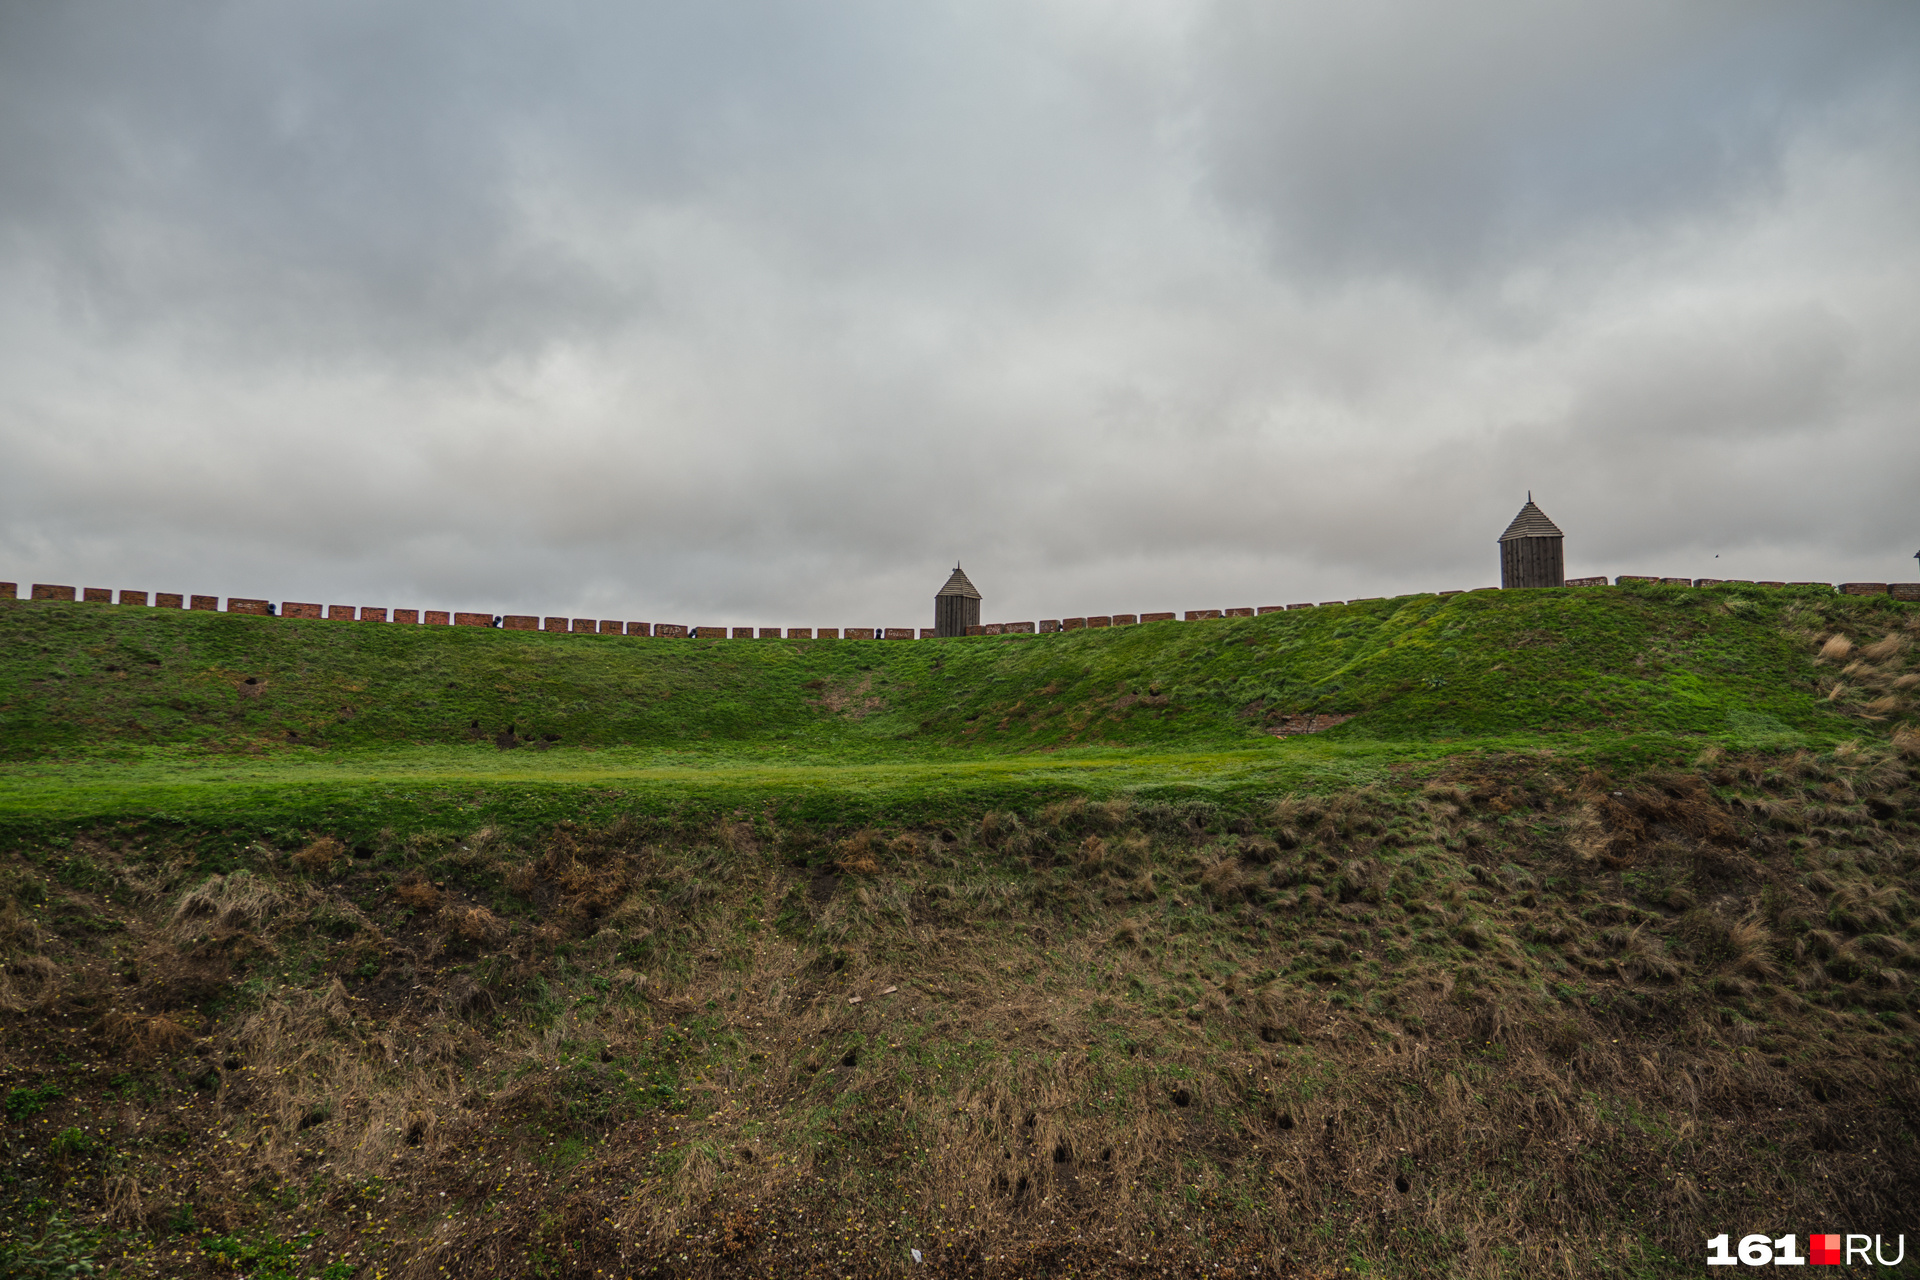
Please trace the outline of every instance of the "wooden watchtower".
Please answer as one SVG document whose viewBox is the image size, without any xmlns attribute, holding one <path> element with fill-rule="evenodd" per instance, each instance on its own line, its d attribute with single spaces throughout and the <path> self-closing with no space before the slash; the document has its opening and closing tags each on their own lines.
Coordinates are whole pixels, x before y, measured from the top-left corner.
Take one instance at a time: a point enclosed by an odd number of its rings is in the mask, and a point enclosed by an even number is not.
<svg viewBox="0 0 1920 1280">
<path fill-rule="evenodd" d="M 969 627 L 980 624 L 981 596 L 957 564 L 950 578 L 935 597 L 935 632 L 937 637 L 965 636 Z"/>
<path fill-rule="evenodd" d="M 1564 534 L 1534 503 L 1529 492 L 1526 503 L 1500 538 L 1502 588 L 1560 587 L 1565 584 L 1563 543 Z"/>
</svg>

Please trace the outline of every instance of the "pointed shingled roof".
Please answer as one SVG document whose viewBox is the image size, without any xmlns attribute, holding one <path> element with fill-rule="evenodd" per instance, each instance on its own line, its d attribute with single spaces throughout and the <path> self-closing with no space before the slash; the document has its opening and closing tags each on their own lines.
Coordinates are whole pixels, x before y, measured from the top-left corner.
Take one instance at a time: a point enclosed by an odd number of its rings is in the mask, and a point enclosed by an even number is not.
<svg viewBox="0 0 1920 1280">
<path fill-rule="evenodd" d="M 936 594 L 936 598 L 951 596 L 959 596 L 978 600 L 983 598 L 957 564 L 955 570 L 943 588 Z"/>
<path fill-rule="evenodd" d="M 1531 495 L 1507 529 L 1499 538 L 1499 542 L 1532 537 L 1564 537 L 1563 533 L 1532 500 Z"/>
</svg>

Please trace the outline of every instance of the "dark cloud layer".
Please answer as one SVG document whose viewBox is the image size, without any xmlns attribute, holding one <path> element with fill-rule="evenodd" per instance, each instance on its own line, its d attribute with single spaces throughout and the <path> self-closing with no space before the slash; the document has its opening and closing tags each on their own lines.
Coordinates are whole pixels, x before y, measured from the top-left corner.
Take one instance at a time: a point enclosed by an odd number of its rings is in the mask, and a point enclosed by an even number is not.
<svg viewBox="0 0 1920 1280">
<path fill-rule="evenodd" d="M 220 4 L 0 6 L 0 577 L 283 597 L 771 624 L 918 623 L 952 558 L 964 556 L 997 616 L 1252 604 L 1483 584 L 1496 575 L 1492 541 L 1529 487 L 1569 533 L 1569 572 L 1854 578 L 1915 577 L 1920 236 L 1920 11 L 1905 3 L 1817 9 L 1787 3 L 1159 4 Z"/>
</svg>

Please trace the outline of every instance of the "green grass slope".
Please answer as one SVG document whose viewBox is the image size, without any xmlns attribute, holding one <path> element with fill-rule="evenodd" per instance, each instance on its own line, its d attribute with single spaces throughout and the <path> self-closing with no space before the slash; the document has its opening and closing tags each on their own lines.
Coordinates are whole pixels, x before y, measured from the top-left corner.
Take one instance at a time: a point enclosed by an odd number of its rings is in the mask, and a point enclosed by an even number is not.
<svg viewBox="0 0 1920 1280">
<path fill-rule="evenodd" d="M 314 824 L 411 831 L 458 804 L 501 826 L 540 825 L 567 811 L 610 821 L 620 812 L 701 809 L 714 814 L 765 802 L 806 821 L 930 820 L 1079 796 L 1197 797 L 1241 805 L 1302 787 L 1361 783 L 1465 751 L 1551 750 L 1602 763 L 1675 761 L 1708 739 L 1736 749 L 1818 747 L 1897 725 L 1907 706 L 1905 651 L 1849 664 L 1820 658 L 1817 647 L 1835 633 L 1869 644 L 1913 621 L 1914 605 L 1805 590 L 1651 588 L 1430 595 L 1265 616 L 1040 636 L 917 642 L 674 641 L 300 621 L 65 604 L 0 608 L 0 825 L 116 818 L 235 822 L 254 835 Z M 1309 713 L 1351 718 L 1311 737 L 1276 737 L 1272 732 Z"/>
<path fill-rule="evenodd" d="M 75 604 L 16 604 L 0 609 L 0 749 L 9 760 L 174 745 L 271 750 L 299 744 L 345 749 L 490 741 L 511 726 L 519 738 L 577 746 L 702 747 L 776 743 L 885 757 L 928 747 L 1016 751 L 1093 744 L 1184 749 L 1261 741 L 1265 727 L 1301 713 L 1353 714 L 1335 738 L 1410 742 L 1572 732 L 1708 734 L 1758 740 L 1826 737 L 1843 730 L 1816 688 L 1799 631 L 1843 615 L 1858 625 L 1900 627 L 1916 606 L 1802 591 L 1641 587 L 1420 596 L 1263 616 L 1025 637 L 978 637 L 938 642 L 663 640 L 291 620 Z"/>
</svg>

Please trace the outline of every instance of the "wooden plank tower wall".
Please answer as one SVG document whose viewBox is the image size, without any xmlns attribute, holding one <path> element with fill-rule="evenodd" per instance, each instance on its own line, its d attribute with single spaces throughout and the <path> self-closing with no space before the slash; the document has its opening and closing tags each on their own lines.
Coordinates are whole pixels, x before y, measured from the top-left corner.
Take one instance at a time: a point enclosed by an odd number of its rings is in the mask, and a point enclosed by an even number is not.
<svg viewBox="0 0 1920 1280">
<path fill-rule="evenodd" d="M 968 627 L 980 625 L 981 596 L 957 564 L 950 578 L 935 597 L 935 633 L 937 637 L 964 636 L 968 634 Z"/>
<path fill-rule="evenodd" d="M 1526 503 L 1500 538 L 1502 588 L 1560 587 L 1565 584 L 1563 545 L 1564 534 L 1534 503 L 1529 492 Z"/>
</svg>

